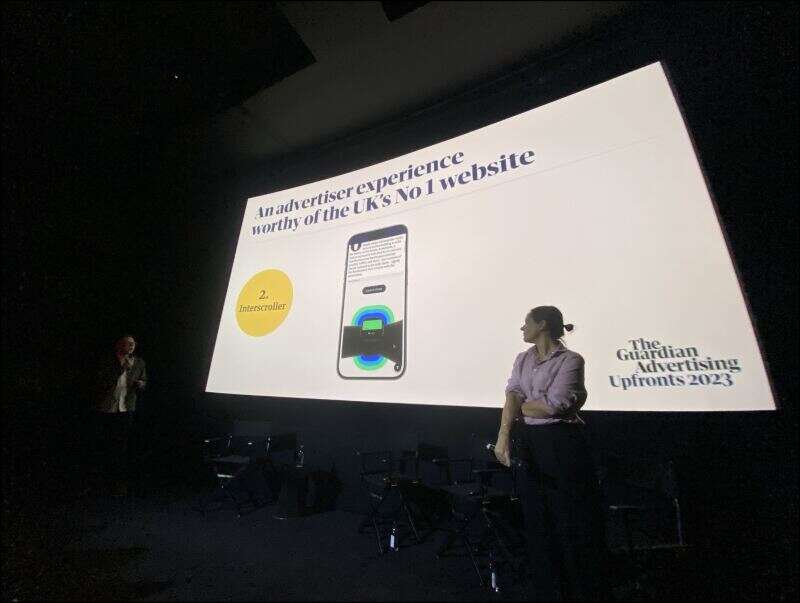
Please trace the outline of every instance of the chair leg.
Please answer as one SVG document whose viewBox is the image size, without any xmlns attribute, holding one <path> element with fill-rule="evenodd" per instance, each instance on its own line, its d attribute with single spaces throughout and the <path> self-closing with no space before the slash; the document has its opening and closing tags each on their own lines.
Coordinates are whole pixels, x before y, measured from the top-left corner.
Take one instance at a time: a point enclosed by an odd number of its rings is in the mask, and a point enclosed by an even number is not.
<svg viewBox="0 0 800 603">
<path fill-rule="evenodd" d="M 414 497 L 411 497 L 409 504 L 409 509 L 411 509 L 412 515 L 417 517 L 417 523 L 421 520 L 428 533 L 433 533 L 436 529 L 436 523 L 428 512 L 425 501 L 421 501 Z"/>
<path fill-rule="evenodd" d="M 444 544 L 440 546 L 435 555 L 439 558 L 443 557 L 447 551 L 452 545 L 454 541 L 458 535 L 458 531 L 453 531 L 448 535 L 446 540 Z"/>
<path fill-rule="evenodd" d="M 408 525 L 417 543 L 422 543 L 423 539 L 417 526 L 409 501 L 402 491 L 398 488 L 387 492 L 376 505 L 370 497 L 370 510 L 366 517 L 360 522 L 358 529 L 359 533 L 363 533 L 369 525 L 375 533 L 378 544 L 379 551 L 382 555 L 385 549 L 380 537 L 382 536 L 379 524 L 379 512 L 388 498 L 394 494 L 398 497 L 396 510 L 392 510 L 391 520 L 395 522 L 401 522 Z M 382 519 L 390 519 L 386 517 Z"/>
<path fill-rule="evenodd" d="M 363 533 L 368 526 L 371 526 L 376 538 L 379 554 L 381 555 L 385 552 L 381 540 L 381 532 L 377 520 L 377 516 L 379 511 L 387 497 L 386 495 L 382 497 L 376 505 L 372 498 L 372 494 L 368 491 L 370 505 L 370 509 L 366 517 L 360 522 L 358 529 L 358 533 Z"/>
<path fill-rule="evenodd" d="M 498 549 L 508 563 L 514 566 L 513 560 L 513 556 L 501 535 L 500 535 L 498 527 L 491 516 L 491 512 L 486 509 L 482 509 L 482 511 L 489 534 L 497 545 Z"/>
<path fill-rule="evenodd" d="M 632 540 L 632 536 L 630 522 L 629 514 L 627 512 L 623 512 L 622 516 L 623 518 L 623 523 L 625 534 L 626 547 L 626 551 L 628 554 L 632 553 L 633 547 Z"/>
<path fill-rule="evenodd" d="M 458 541 L 462 542 L 465 547 L 471 563 L 478 577 L 479 583 L 481 587 L 485 587 L 485 581 L 477 561 L 475 554 L 476 547 L 471 540 L 468 534 L 468 528 L 478 513 L 474 513 L 471 515 L 465 515 L 460 524 L 454 531 L 450 533 L 446 541 L 438 550 L 436 554 L 438 558 L 443 557 L 450 548 Z"/>
<path fill-rule="evenodd" d="M 456 520 L 460 522 L 454 530 L 450 534 L 444 544 L 437 551 L 437 557 L 443 557 L 453 545 L 456 539 L 464 540 L 464 535 L 467 528 L 474 518 L 474 515 L 464 515 L 460 517 L 454 511 L 452 515 Z"/>
<path fill-rule="evenodd" d="M 676 513 L 676 522 L 678 542 L 680 546 L 684 546 L 685 543 L 684 538 L 683 527 L 681 513 L 680 505 L 678 499 L 674 497 L 673 502 Z"/>
<path fill-rule="evenodd" d="M 379 555 L 382 555 L 384 552 L 381 535 L 377 521 L 373 517 L 372 523 L 376 537 L 377 546 L 378 546 Z"/>
<path fill-rule="evenodd" d="M 482 573 L 477 562 L 475 555 L 474 547 L 470 539 L 465 530 L 462 537 L 464 541 L 470 560 L 478 576 L 480 586 L 483 587 L 485 586 L 485 581 Z"/>
<path fill-rule="evenodd" d="M 217 480 L 217 488 L 212 492 L 206 496 L 204 496 L 197 510 L 205 517 L 207 512 L 211 510 L 210 507 L 212 502 L 214 502 L 218 505 L 217 508 L 213 509 L 215 511 L 221 509 L 224 503 L 219 498 L 229 498 L 230 494 L 225 487 L 227 481 L 219 477 Z"/>
<path fill-rule="evenodd" d="M 240 518 L 242 515 L 240 502 L 236 498 L 231 488 L 225 488 L 224 490 L 228 497 L 232 502 L 237 514 L 237 518 Z"/>
<path fill-rule="evenodd" d="M 401 494 L 401 504 L 402 508 L 405 513 L 407 519 L 416 539 L 417 543 L 421 543 L 421 539 L 409 508 L 405 500 Z"/>
<path fill-rule="evenodd" d="M 362 521 L 358 529 L 359 533 L 363 533 L 364 529 L 370 524 L 374 524 L 375 520 L 374 519 L 377 515 L 386 498 L 385 496 L 381 498 L 377 504 L 372 500 L 371 494 L 369 499 L 370 503 L 370 510 L 366 516 Z"/>
<path fill-rule="evenodd" d="M 490 546 L 489 556 L 494 556 L 494 562 L 496 568 L 496 556 L 493 555 L 495 551 L 499 552 L 502 557 L 504 562 L 510 567 L 519 580 L 523 580 L 524 576 L 524 566 L 520 563 L 516 562 L 506 540 L 501 532 L 502 528 L 501 524 L 493 520 L 491 516 L 493 512 L 483 509 L 483 513 L 486 524 L 486 531 L 493 542 Z"/>
</svg>

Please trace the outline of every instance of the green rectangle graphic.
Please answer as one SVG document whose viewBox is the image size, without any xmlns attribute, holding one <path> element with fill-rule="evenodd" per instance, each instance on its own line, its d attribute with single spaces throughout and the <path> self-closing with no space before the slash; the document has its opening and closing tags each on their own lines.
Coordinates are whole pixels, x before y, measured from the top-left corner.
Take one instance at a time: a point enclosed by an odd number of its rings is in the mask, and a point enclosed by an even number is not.
<svg viewBox="0 0 800 603">
<path fill-rule="evenodd" d="M 370 320 L 365 320 L 362 325 L 362 330 L 366 331 L 373 330 L 378 330 L 383 328 L 383 324 L 381 320 L 377 319 L 372 319 Z"/>
</svg>

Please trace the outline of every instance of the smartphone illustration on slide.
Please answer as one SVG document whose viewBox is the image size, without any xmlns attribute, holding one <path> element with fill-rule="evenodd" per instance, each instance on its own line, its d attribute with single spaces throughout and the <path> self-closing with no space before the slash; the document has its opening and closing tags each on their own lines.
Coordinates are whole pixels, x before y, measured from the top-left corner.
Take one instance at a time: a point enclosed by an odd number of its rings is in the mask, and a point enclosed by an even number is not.
<svg viewBox="0 0 800 603">
<path fill-rule="evenodd" d="M 339 376 L 346 379 L 397 379 L 404 374 L 406 363 L 406 322 L 408 233 L 405 224 L 357 234 L 351 237 L 347 243 L 337 366 Z"/>
</svg>

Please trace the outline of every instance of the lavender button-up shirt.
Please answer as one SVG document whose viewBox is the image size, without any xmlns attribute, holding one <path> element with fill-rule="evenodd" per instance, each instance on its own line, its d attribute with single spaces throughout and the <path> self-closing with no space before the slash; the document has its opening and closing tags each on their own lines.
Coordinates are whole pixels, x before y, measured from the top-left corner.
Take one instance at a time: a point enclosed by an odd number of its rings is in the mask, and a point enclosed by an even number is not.
<svg viewBox="0 0 800 603">
<path fill-rule="evenodd" d="M 524 400 L 542 400 L 554 410 L 553 418 L 540 418 L 524 417 L 525 423 L 531 425 L 542 425 L 560 422 L 584 424 L 577 413 L 586 401 L 587 395 L 584 383 L 584 360 L 582 355 L 567 349 L 560 341 L 544 360 L 539 361 L 535 345 L 517 356 L 505 392 L 514 392 Z"/>
</svg>

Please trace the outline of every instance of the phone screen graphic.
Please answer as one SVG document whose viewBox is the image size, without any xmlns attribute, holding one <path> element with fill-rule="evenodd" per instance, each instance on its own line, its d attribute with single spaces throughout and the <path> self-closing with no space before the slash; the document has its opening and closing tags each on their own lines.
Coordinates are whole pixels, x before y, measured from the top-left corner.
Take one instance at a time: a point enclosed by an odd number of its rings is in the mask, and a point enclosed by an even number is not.
<svg viewBox="0 0 800 603">
<path fill-rule="evenodd" d="M 403 224 L 358 234 L 350 238 L 347 245 L 338 359 L 338 375 L 348 379 L 396 379 L 404 373 L 406 361 L 406 347 L 405 342 L 407 271 L 407 229 Z"/>
</svg>

